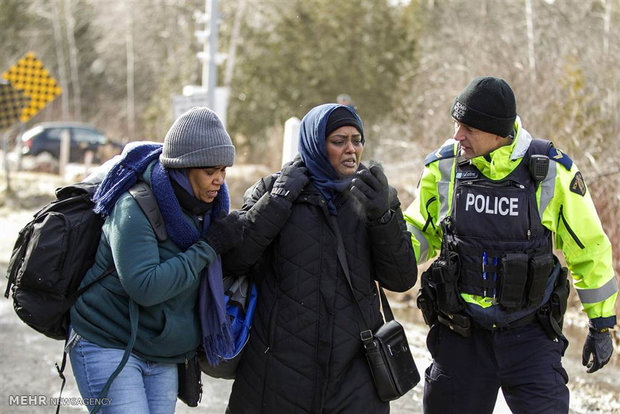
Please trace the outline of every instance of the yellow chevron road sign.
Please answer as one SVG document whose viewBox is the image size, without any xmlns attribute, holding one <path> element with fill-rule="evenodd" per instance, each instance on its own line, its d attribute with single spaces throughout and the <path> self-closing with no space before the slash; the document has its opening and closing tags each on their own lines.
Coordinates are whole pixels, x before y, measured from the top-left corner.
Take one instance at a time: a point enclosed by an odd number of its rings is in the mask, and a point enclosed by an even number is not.
<svg viewBox="0 0 620 414">
<path fill-rule="evenodd" d="M 29 104 L 21 111 L 20 120 L 26 122 L 42 109 L 57 96 L 61 94 L 62 90 L 53 77 L 49 73 L 41 61 L 37 59 L 33 53 L 29 52 L 7 71 L 2 74 L 2 78 L 8 81 L 13 88 L 22 91 L 24 95 L 30 99 Z"/>
</svg>

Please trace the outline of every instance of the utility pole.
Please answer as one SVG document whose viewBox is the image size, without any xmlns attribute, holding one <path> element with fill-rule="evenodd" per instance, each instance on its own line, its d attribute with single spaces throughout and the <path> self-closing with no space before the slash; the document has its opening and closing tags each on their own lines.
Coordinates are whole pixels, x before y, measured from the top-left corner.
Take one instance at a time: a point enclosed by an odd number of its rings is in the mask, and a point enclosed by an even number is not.
<svg viewBox="0 0 620 414">
<path fill-rule="evenodd" d="M 226 111 L 230 87 L 217 87 L 217 67 L 226 58 L 225 54 L 218 53 L 218 32 L 219 16 L 217 0 L 205 0 L 205 13 L 197 11 L 193 14 L 197 24 L 205 24 L 204 30 L 196 30 L 194 34 L 202 46 L 202 51 L 195 54 L 202 64 L 202 80 L 201 85 L 184 85 L 183 90 L 183 96 L 173 96 L 173 103 L 175 118 L 193 106 L 206 106 L 217 113 L 224 126 L 226 126 Z"/>
<path fill-rule="evenodd" d="M 203 51 L 198 53 L 198 57 L 202 63 L 202 89 L 206 92 L 208 107 L 212 109 L 215 107 L 215 90 L 217 83 L 217 70 L 216 59 L 218 39 L 218 23 L 219 17 L 217 0 L 205 0 L 205 14 L 197 17 L 199 22 L 204 22 L 206 26 L 204 31 L 198 31 L 195 33 L 198 39 L 203 42 Z"/>
</svg>

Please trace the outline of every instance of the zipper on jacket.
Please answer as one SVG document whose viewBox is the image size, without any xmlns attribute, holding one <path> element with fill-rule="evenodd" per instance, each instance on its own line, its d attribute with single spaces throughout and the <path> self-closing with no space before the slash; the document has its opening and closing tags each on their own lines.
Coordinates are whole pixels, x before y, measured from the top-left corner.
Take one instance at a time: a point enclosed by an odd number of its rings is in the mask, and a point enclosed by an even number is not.
<svg viewBox="0 0 620 414">
<path fill-rule="evenodd" d="M 563 205 L 560 206 L 559 215 L 559 219 L 561 219 L 565 227 L 578 246 L 582 249 L 586 248 L 569 225 L 563 214 Z"/>
<path fill-rule="evenodd" d="M 527 218 L 528 222 L 527 227 L 527 241 L 531 239 L 532 230 L 531 232 L 532 225 L 531 208 L 531 202 L 530 197 L 526 197 L 527 203 Z"/>
<path fill-rule="evenodd" d="M 277 312 L 279 301 L 279 296 L 277 291 L 276 296 L 274 301 L 273 308 L 271 309 L 268 327 L 267 342 L 266 347 L 264 351 L 265 354 L 269 354 L 272 347 L 275 341 L 276 327 Z"/>
</svg>

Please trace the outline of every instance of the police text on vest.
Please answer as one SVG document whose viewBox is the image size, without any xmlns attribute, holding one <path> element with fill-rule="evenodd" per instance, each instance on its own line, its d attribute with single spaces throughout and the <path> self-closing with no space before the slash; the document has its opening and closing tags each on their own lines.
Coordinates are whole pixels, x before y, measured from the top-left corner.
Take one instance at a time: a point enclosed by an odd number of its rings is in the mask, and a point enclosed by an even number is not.
<svg viewBox="0 0 620 414">
<path fill-rule="evenodd" d="M 465 211 L 469 211 L 470 207 L 473 207 L 477 213 L 483 213 L 491 215 L 514 216 L 518 216 L 518 198 L 498 197 L 484 196 L 479 194 L 475 195 L 471 193 L 467 193 Z"/>
</svg>

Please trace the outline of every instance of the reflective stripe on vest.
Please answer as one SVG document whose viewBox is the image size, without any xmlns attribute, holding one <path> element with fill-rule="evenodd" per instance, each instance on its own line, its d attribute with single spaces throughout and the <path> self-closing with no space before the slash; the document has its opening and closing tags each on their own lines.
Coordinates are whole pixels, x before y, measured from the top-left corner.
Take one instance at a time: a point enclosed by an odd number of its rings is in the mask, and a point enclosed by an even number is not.
<svg viewBox="0 0 620 414">
<path fill-rule="evenodd" d="M 443 159 L 438 162 L 438 167 L 441 174 L 441 178 L 437 185 L 437 189 L 440 203 L 439 222 L 449 214 L 449 200 L 452 187 L 452 170 L 455 159 L 453 158 L 449 158 L 447 159 Z"/>
<path fill-rule="evenodd" d="M 549 162 L 549 167 L 547 175 L 544 180 L 540 184 L 540 197 L 539 212 L 541 219 L 543 216 L 543 214 L 554 194 L 555 188 L 556 168 L 557 164 L 554 162 Z"/>
<path fill-rule="evenodd" d="M 428 258 L 429 244 L 426 238 L 422 232 L 418 228 L 411 224 L 407 222 L 406 225 L 409 232 L 413 234 L 416 239 L 420 244 L 420 255 L 417 263 L 424 263 Z"/>
</svg>

